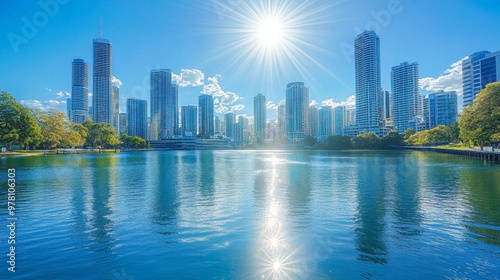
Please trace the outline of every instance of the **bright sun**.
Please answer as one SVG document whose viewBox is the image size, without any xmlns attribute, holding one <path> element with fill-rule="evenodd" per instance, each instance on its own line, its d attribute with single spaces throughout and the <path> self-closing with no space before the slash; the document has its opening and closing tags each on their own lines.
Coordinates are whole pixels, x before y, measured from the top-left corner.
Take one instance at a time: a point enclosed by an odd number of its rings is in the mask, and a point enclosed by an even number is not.
<svg viewBox="0 0 500 280">
<path fill-rule="evenodd" d="M 282 39 L 283 35 L 283 27 L 281 21 L 277 18 L 267 18 L 262 21 L 259 25 L 257 32 L 257 37 L 261 45 L 265 47 L 274 47 L 280 43 Z"/>
</svg>

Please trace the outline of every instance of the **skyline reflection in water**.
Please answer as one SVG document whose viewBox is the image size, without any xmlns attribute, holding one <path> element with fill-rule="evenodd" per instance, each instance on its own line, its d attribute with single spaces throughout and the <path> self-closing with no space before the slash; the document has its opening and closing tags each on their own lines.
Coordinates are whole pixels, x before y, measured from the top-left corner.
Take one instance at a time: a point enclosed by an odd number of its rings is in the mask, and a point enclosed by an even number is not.
<svg viewBox="0 0 500 280">
<path fill-rule="evenodd" d="M 123 273 L 136 279 L 154 279 L 169 276 L 179 278 L 305 279 L 314 278 L 420 278 L 424 277 L 441 278 L 498 278 L 500 235 L 500 166 L 445 155 L 416 152 L 340 152 L 336 153 L 307 151 L 173 151 L 158 152 L 4 158 L 0 160 L 2 171 L 15 166 L 18 183 L 17 200 L 19 223 L 18 255 L 19 269 L 15 279 L 51 278 L 76 279 L 116 279 L 116 274 Z M 6 208 L 6 186 L 2 186 L 1 207 Z M 0 278 L 5 279 L 3 270 Z"/>
</svg>

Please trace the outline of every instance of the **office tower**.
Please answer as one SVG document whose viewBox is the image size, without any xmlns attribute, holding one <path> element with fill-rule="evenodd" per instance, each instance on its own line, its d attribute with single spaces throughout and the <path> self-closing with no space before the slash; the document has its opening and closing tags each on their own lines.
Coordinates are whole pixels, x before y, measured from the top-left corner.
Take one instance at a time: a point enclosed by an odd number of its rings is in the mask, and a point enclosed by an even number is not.
<svg viewBox="0 0 500 280">
<path fill-rule="evenodd" d="M 88 110 L 89 116 L 88 114 L 89 118 L 89 119 L 93 120 L 93 106 L 89 106 Z"/>
<path fill-rule="evenodd" d="M 345 127 L 350 126 L 355 126 L 356 124 L 356 108 L 354 107 L 347 107 L 345 110 Z"/>
<path fill-rule="evenodd" d="M 221 122 L 218 116 L 215 116 L 215 134 L 218 135 L 222 134 L 221 131 Z"/>
<path fill-rule="evenodd" d="M 314 106 L 309 106 L 308 111 L 308 118 L 309 126 L 308 124 L 309 130 L 307 134 L 313 137 L 319 136 L 318 135 L 319 127 L 318 123 L 319 119 L 318 110 L 319 109 Z"/>
<path fill-rule="evenodd" d="M 212 95 L 205 95 L 199 95 L 199 106 L 198 104 L 199 112 L 199 135 L 204 138 L 209 138 L 214 135 L 214 103 Z"/>
<path fill-rule="evenodd" d="M 287 139 L 296 139 L 303 140 L 308 131 L 308 119 L 309 97 L 309 93 L 308 88 L 306 88 L 303 82 L 295 82 L 287 84 L 286 97 L 286 121 Z"/>
<path fill-rule="evenodd" d="M 330 136 L 333 135 L 333 112 L 332 107 L 328 106 L 322 106 L 320 110 L 318 112 L 318 121 L 319 133 L 318 133 L 321 138 L 325 139 Z"/>
<path fill-rule="evenodd" d="M 279 138 L 285 138 L 286 134 L 286 106 L 284 105 L 279 105 L 278 108 L 278 130 Z"/>
<path fill-rule="evenodd" d="M 197 120 L 198 116 L 197 107 L 196 105 L 189 105 L 185 106 L 181 106 L 181 122 L 182 123 L 181 128 L 183 137 L 184 136 L 196 136 L 197 134 Z"/>
<path fill-rule="evenodd" d="M 333 109 L 334 114 L 333 134 L 336 135 L 342 135 L 342 130 L 344 129 L 345 125 L 345 107 L 343 106 L 338 106 Z"/>
<path fill-rule="evenodd" d="M 225 122 L 222 120 L 220 120 L 220 134 L 222 135 L 226 135 L 226 131 Z"/>
<path fill-rule="evenodd" d="M 171 138 L 175 135 L 179 135 L 179 122 L 178 99 L 178 86 L 174 83 L 167 95 L 167 104 L 166 108 L 167 112 L 167 137 Z"/>
<path fill-rule="evenodd" d="M 452 123 L 457 121 L 457 93 L 454 91 L 447 92 L 441 91 L 436 93 L 432 93 L 428 95 L 424 98 L 424 105 L 425 117 L 428 129 L 434 128 L 439 125 L 449 125 Z"/>
<path fill-rule="evenodd" d="M 119 116 L 119 127 L 120 127 L 119 131 L 120 135 L 123 134 L 127 133 L 128 122 L 128 118 L 127 113 L 120 113 Z"/>
<path fill-rule="evenodd" d="M 72 119 L 72 98 L 67 98 L 66 103 L 67 115 L 67 119 L 70 120 Z"/>
<path fill-rule="evenodd" d="M 72 110 L 70 121 L 77 123 L 82 123 L 89 117 L 88 106 L 88 64 L 82 59 L 74 59 L 72 63 L 72 79 L 71 112 Z"/>
<path fill-rule="evenodd" d="M 150 73 L 150 102 L 151 128 L 152 130 L 151 135 L 154 141 L 155 140 L 172 137 L 175 131 L 177 118 L 177 90 L 172 84 L 172 71 L 169 69 L 153 69 Z"/>
<path fill-rule="evenodd" d="M 92 103 L 93 109 L 93 121 L 97 123 L 112 123 L 112 100 L 111 102 L 112 86 L 111 82 L 112 76 L 112 45 L 108 40 L 100 38 L 93 40 L 93 99 Z"/>
<path fill-rule="evenodd" d="M 226 135 L 228 138 L 232 138 L 234 137 L 233 130 L 233 124 L 236 122 L 234 113 L 226 113 L 224 116 L 225 123 L 226 127 Z"/>
<path fill-rule="evenodd" d="M 415 62 L 410 64 L 405 62 L 397 66 L 392 67 L 391 76 L 392 97 L 393 111 L 393 121 L 394 129 L 401 133 L 414 126 L 410 126 L 410 121 L 414 121 L 419 114 L 419 106 L 421 109 L 421 102 L 419 92 L 419 65 Z"/>
<path fill-rule="evenodd" d="M 389 120 L 391 116 L 392 105 L 391 104 L 391 95 L 389 91 L 384 91 L 384 113 L 383 117 L 385 120 Z"/>
<path fill-rule="evenodd" d="M 146 139 L 148 135 L 147 130 L 148 125 L 147 122 L 147 104 L 146 100 L 142 100 L 133 98 L 129 98 L 126 103 L 128 120 L 127 119 L 128 127 L 128 136 L 138 136 L 144 139 Z"/>
<path fill-rule="evenodd" d="M 463 92 L 463 105 L 466 106 L 471 105 L 479 92 L 486 87 L 487 84 L 494 82 L 500 81 L 500 51 L 498 52 L 492 53 L 488 51 L 481 51 L 473 54 L 467 59 L 463 61 L 462 66 Z"/>
<path fill-rule="evenodd" d="M 355 50 L 355 69 L 356 91 L 356 124 L 361 131 L 364 128 L 374 128 L 381 125 L 381 106 L 383 103 L 379 100 L 382 98 L 380 66 L 380 43 L 379 38 L 374 31 L 366 31 L 356 37 L 354 46 Z"/>
<path fill-rule="evenodd" d="M 260 141 L 265 139 L 266 119 L 266 99 L 264 95 L 260 93 L 258 95 L 254 97 L 254 122 L 255 134 L 255 138 L 258 142 L 260 139 Z"/>
<path fill-rule="evenodd" d="M 245 119 L 243 116 L 239 116 L 238 118 L 238 122 L 234 124 L 233 125 L 233 135 L 234 141 L 240 144 L 243 144 L 244 138 L 244 131 Z"/>
<path fill-rule="evenodd" d="M 115 86 L 112 86 L 112 92 L 111 99 L 112 103 L 111 112 L 111 122 L 115 130 L 118 132 L 120 127 L 119 126 L 119 87 Z"/>
</svg>

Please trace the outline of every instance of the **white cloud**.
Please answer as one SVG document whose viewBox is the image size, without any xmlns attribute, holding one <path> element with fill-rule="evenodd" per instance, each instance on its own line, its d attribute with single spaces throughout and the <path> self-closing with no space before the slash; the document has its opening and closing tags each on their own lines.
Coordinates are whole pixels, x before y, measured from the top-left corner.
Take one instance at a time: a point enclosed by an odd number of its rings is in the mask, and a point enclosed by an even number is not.
<svg viewBox="0 0 500 280">
<path fill-rule="evenodd" d="M 207 78 L 208 83 L 203 86 L 201 93 L 211 95 L 214 99 L 215 109 L 216 113 L 222 114 L 230 111 L 233 112 L 242 110 L 245 106 L 241 104 L 233 105 L 235 102 L 242 99 L 239 95 L 233 92 L 223 90 L 219 83 L 219 79 L 223 79 L 221 75 L 218 74 L 214 76 Z"/>
<path fill-rule="evenodd" d="M 59 98 L 67 98 L 71 97 L 71 94 L 67 91 L 59 91 L 56 93 L 56 97 Z"/>
<path fill-rule="evenodd" d="M 278 105 L 277 105 L 272 101 L 267 101 L 266 104 L 266 109 L 271 110 L 276 110 L 278 109 Z"/>
<path fill-rule="evenodd" d="M 25 106 L 30 108 L 44 110 L 42 111 L 47 111 L 53 109 L 63 112 L 66 112 L 66 102 L 65 100 L 61 101 L 57 100 L 47 100 L 45 101 L 35 100 L 29 99 L 31 100 L 21 100 L 20 103 Z"/>
<path fill-rule="evenodd" d="M 351 96 L 349 96 L 346 100 L 339 102 L 334 101 L 334 99 L 332 98 L 325 100 L 321 102 L 322 106 L 338 107 L 339 106 L 354 107 L 356 102 L 355 96 L 353 95 Z"/>
<path fill-rule="evenodd" d="M 318 104 L 316 100 L 312 100 L 312 102 L 311 100 L 309 106 L 316 106 Z"/>
<path fill-rule="evenodd" d="M 116 86 L 116 87 L 120 88 L 122 84 L 121 80 L 114 76 L 112 76 L 111 80 L 112 86 Z"/>
<path fill-rule="evenodd" d="M 231 106 L 231 111 L 234 112 L 240 111 L 244 109 L 246 107 L 242 104 L 236 104 L 238 105 Z"/>
<path fill-rule="evenodd" d="M 469 57 L 465 57 L 452 64 L 443 74 L 436 78 L 431 77 L 427 77 L 420 79 L 419 84 L 420 88 L 427 91 L 435 92 L 443 90 L 444 91 L 456 91 L 460 96 L 462 93 L 462 62 Z"/>
<path fill-rule="evenodd" d="M 202 86 L 204 83 L 204 73 L 201 71 L 197 69 L 181 69 L 181 71 L 179 75 L 172 73 L 172 81 L 176 83 L 179 87 L 198 86 Z"/>
</svg>

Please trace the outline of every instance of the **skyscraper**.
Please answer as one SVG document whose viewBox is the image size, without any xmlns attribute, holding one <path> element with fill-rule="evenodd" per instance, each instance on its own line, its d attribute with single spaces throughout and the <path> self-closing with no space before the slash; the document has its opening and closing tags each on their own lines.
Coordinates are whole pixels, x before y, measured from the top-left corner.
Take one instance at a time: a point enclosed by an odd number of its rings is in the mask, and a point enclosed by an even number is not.
<svg viewBox="0 0 500 280">
<path fill-rule="evenodd" d="M 93 121 L 97 123 L 112 123 L 112 103 L 111 98 L 112 90 L 111 86 L 112 72 L 112 45 L 108 40 L 100 38 L 93 40 L 93 99 L 92 103 L 93 109 Z"/>
<path fill-rule="evenodd" d="M 383 117 L 385 120 L 389 120 L 391 116 L 392 106 L 391 99 L 391 95 L 389 91 L 384 91 L 384 113 Z"/>
<path fill-rule="evenodd" d="M 152 69 L 150 75 L 150 100 L 151 128 L 152 130 L 151 135 L 154 140 L 171 137 L 175 134 L 176 126 L 177 128 L 176 121 L 178 124 L 177 113 L 177 88 L 172 85 L 172 73 L 170 69 Z"/>
<path fill-rule="evenodd" d="M 189 105 L 185 106 L 181 106 L 181 118 L 182 126 L 181 124 L 182 135 L 185 136 L 196 136 L 197 134 L 197 106 L 195 105 Z"/>
<path fill-rule="evenodd" d="M 308 111 L 308 120 L 309 124 L 308 126 L 309 130 L 307 134 L 313 137 L 319 136 L 318 135 L 319 127 L 318 120 L 319 122 L 318 108 L 317 108 L 314 106 L 309 106 Z"/>
<path fill-rule="evenodd" d="M 401 133 L 403 133 L 408 128 L 413 127 L 410 123 L 410 121 L 415 121 L 415 119 L 419 114 L 421 104 L 419 92 L 419 66 L 416 62 L 409 64 L 407 61 L 397 66 L 392 67 L 391 76 L 393 115 L 393 121 L 394 129 Z"/>
<path fill-rule="evenodd" d="M 374 128 L 381 125 L 381 105 L 384 104 L 380 101 L 382 97 L 380 61 L 380 41 L 378 35 L 373 31 L 366 31 L 356 37 L 354 46 L 355 50 L 355 63 L 356 97 L 356 123 L 359 129 L 370 128 Z"/>
<path fill-rule="evenodd" d="M 328 106 L 322 106 L 320 110 L 318 112 L 318 121 L 319 133 L 318 133 L 320 138 L 325 139 L 332 135 L 333 135 L 333 114 L 332 107 Z"/>
<path fill-rule="evenodd" d="M 255 133 L 255 137 L 257 141 L 261 141 L 265 139 L 266 121 L 266 99 L 264 95 L 260 93 L 258 95 L 254 97 L 254 121 Z"/>
<path fill-rule="evenodd" d="M 342 135 L 342 130 L 344 129 L 345 125 L 345 107 L 343 106 L 338 106 L 333 109 L 334 114 L 333 119 L 334 117 L 333 130 L 333 134 L 336 135 Z"/>
<path fill-rule="evenodd" d="M 487 84 L 494 82 L 500 81 L 500 51 L 498 52 L 492 53 L 488 51 L 481 51 L 473 54 L 467 59 L 463 61 L 462 66 L 463 94 L 463 105 L 466 106 L 471 105 L 479 92 L 486 87 Z"/>
<path fill-rule="evenodd" d="M 278 137 L 280 138 L 284 138 L 286 135 L 286 106 L 284 105 L 279 105 L 278 108 Z"/>
<path fill-rule="evenodd" d="M 216 135 L 222 134 L 221 129 L 221 122 L 218 116 L 215 116 L 215 129 L 214 131 Z"/>
<path fill-rule="evenodd" d="M 128 133 L 127 128 L 128 130 L 128 118 L 127 113 L 120 113 L 119 116 L 119 125 L 120 129 L 119 131 L 120 135 L 126 133 Z"/>
<path fill-rule="evenodd" d="M 119 115 L 119 87 L 116 86 L 112 86 L 111 103 L 112 103 L 111 112 L 111 122 L 116 131 L 119 131 L 119 120 L 120 122 Z"/>
<path fill-rule="evenodd" d="M 199 112 L 199 135 L 204 138 L 209 138 L 214 135 L 214 105 L 213 96 L 204 94 L 199 96 L 199 106 L 198 104 Z"/>
<path fill-rule="evenodd" d="M 178 99 L 178 86 L 174 83 L 167 95 L 167 104 L 166 108 L 167 112 L 167 137 L 172 137 L 179 134 L 179 122 Z"/>
<path fill-rule="evenodd" d="M 82 59 L 74 59 L 72 63 L 72 84 L 71 121 L 82 124 L 89 117 L 88 108 L 88 64 Z"/>
<path fill-rule="evenodd" d="M 286 123 L 287 139 L 296 139 L 303 140 L 308 131 L 308 119 L 309 97 L 309 93 L 308 88 L 306 88 L 303 82 L 295 82 L 287 84 L 286 97 Z"/>
<path fill-rule="evenodd" d="M 138 136 L 146 140 L 148 134 L 147 133 L 147 101 L 133 98 L 129 98 L 126 103 L 128 120 L 127 119 L 128 125 L 128 136 Z"/>
<path fill-rule="evenodd" d="M 457 121 L 457 94 L 455 91 L 447 92 L 441 91 L 436 93 L 432 93 L 428 95 L 424 98 L 425 116 L 426 121 L 428 130 L 439 125 L 449 125 L 452 123 Z"/>
<path fill-rule="evenodd" d="M 234 129 L 234 123 L 236 123 L 236 119 L 234 113 L 226 113 L 224 116 L 225 126 L 226 124 L 226 136 L 231 139 L 234 138 L 234 132 L 233 127 Z"/>
</svg>

